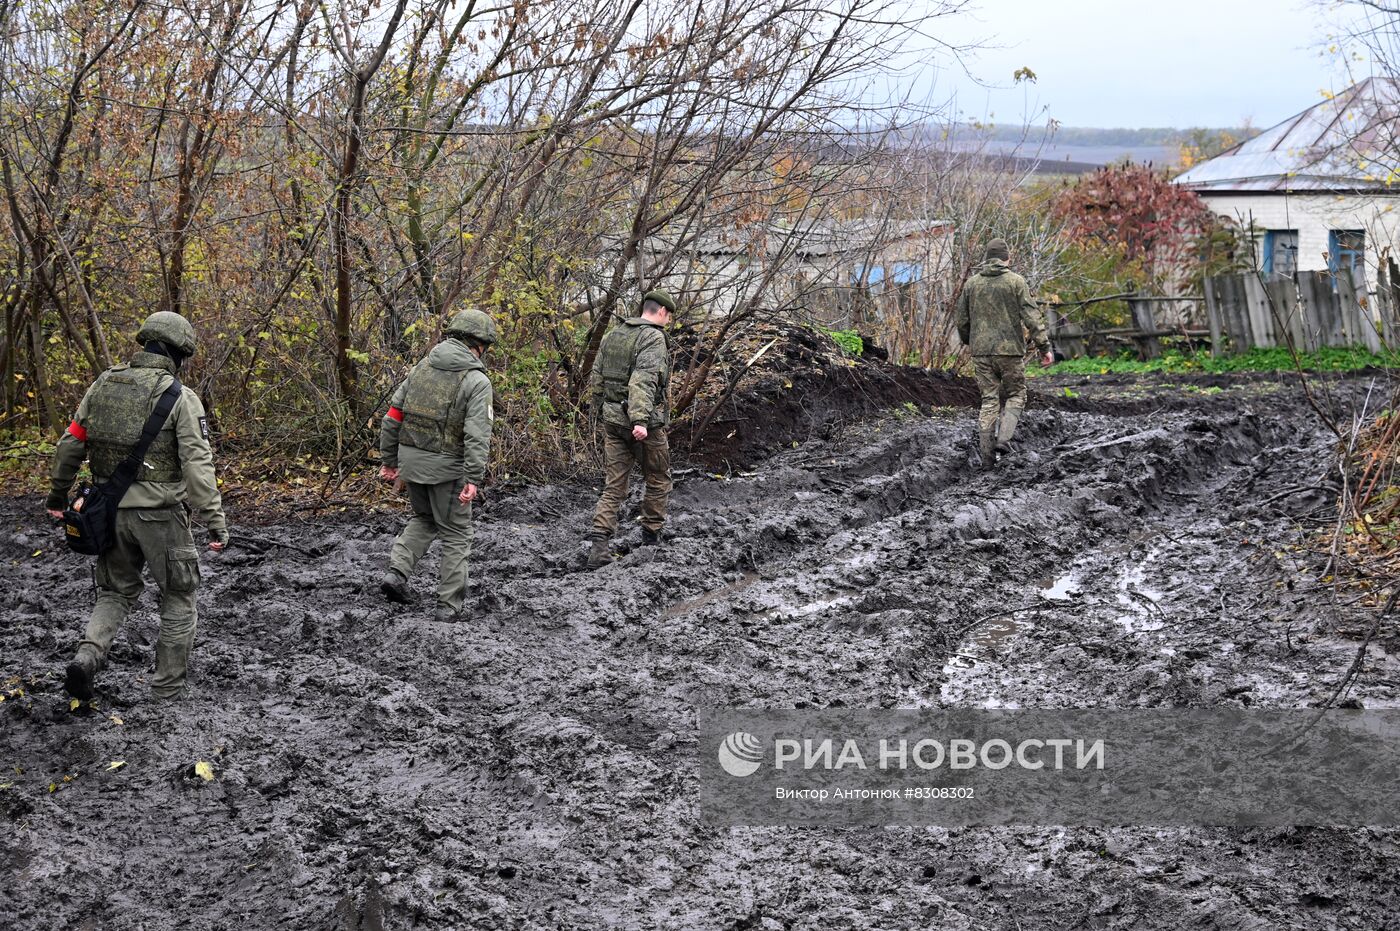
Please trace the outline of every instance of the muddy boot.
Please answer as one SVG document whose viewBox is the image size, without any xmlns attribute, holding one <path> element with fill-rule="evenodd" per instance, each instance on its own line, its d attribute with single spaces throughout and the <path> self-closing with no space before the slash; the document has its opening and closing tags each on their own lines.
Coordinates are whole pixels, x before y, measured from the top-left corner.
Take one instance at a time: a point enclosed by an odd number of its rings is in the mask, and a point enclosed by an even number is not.
<svg viewBox="0 0 1400 931">
<path fill-rule="evenodd" d="M 84 656 L 79 656 L 66 667 L 64 688 L 71 697 L 84 701 L 92 699 L 94 694 L 93 689 L 93 682 L 96 672 L 95 666 L 91 660 Z"/>
<path fill-rule="evenodd" d="M 1000 442 L 996 444 L 994 455 L 995 461 L 1000 464 L 1010 461 L 1013 457 L 1012 445 L 1008 442 Z"/>
<path fill-rule="evenodd" d="M 985 430 L 979 432 L 979 440 L 978 445 L 981 467 L 985 471 L 995 467 L 995 447 L 993 431 Z"/>
<path fill-rule="evenodd" d="M 654 530 L 647 528 L 643 528 L 641 539 L 642 544 L 647 546 L 658 545 L 662 542 L 662 534 L 660 530 Z"/>
<path fill-rule="evenodd" d="M 390 569 L 381 577 L 380 589 L 385 598 L 392 602 L 407 604 L 411 600 L 407 585 L 407 579 L 396 570 Z"/>
<path fill-rule="evenodd" d="M 445 604 L 438 604 L 434 611 L 433 617 L 434 621 L 441 622 L 455 623 L 464 620 L 463 613 Z"/>
<path fill-rule="evenodd" d="M 596 569 L 608 564 L 612 559 L 610 539 L 605 537 L 595 537 L 592 542 L 587 561 L 587 568 Z"/>
</svg>

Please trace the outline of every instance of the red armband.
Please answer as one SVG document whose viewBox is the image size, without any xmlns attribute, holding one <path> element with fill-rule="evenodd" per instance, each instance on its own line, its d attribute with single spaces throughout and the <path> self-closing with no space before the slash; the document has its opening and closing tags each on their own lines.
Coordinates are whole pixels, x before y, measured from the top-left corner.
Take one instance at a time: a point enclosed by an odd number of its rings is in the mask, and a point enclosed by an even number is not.
<svg viewBox="0 0 1400 931">
<path fill-rule="evenodd" d="M 400 423 L 403 421 L 403 413 L 399 408 L 391 406 L 387 412 L 386 417 Z"/>
<path fill-rule="evenodd" d="M 70 423 L 67 432 L 80 442 L 87 443 L 87 431 L 75 420 Z"/>
</svg>

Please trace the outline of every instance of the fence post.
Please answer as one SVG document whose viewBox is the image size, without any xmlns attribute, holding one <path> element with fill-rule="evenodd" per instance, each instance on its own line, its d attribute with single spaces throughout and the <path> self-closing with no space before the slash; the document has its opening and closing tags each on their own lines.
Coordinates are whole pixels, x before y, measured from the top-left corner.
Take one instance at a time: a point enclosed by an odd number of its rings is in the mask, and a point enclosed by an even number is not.
<svg viewBox="0 0 1400 931">
<path fill-rule="evenodd" d="M 1266 348 L 1275 346 L 1268 294 L 1260 275 L 1251 272 L 1241 278 L 1245 300 L 1245 314 L 1248 320 L 1252 346 Z"/>
<path fill-rule="evenodd" d="M 1328 283 L 1329 277 L 1326 272 L 1306 271 L 1299 273 L 1300 295 L 1303 301 L 1303 318 L 1305 333 L 1304 351 L 1314 351 L 1326 344 L 1328 329 L 1328 309 L 1331 299 L 1330 287 Z"/>
<path fill-rule="evenodd" d="M 1134 325 L 1140 334 L 1137 338 L 1140 354 L 1144 360 L 1158 359 L 1162 353 L 1160 339 L 1155 335 L 1157 331 L 1150 302 L 1129 298 L 1129 306 Z"/>
<path fill-rule="evenodd" d="M 1223 348 L 1222 344 L 1221 319 L 1216 288 L 1217 278 L 1207 277 L 1203 279 L 1203 290 L 1210 332 L 1212 356 L 1217 358 L 1221 355 Z"/>
</svg>

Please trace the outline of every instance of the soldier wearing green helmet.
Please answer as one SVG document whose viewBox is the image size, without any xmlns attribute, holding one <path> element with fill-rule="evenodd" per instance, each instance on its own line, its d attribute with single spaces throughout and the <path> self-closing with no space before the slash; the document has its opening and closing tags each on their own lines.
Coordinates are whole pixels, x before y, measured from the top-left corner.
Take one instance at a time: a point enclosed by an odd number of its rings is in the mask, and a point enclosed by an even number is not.
<svg viewBox="0 0 1400 931">
<path fill-rule="evenodd" d="M 442 556 L 434 618 L 441 621 L 459 620 L 465 598 L 472 538 L 471 507 L 485 476 L 493 424 L 493 390 L 481 358 L 498 337 L 492 317 L 474 308 L 458 312 L 450 321 L 444 338 L 415 366 L 394 393 L 380 429 L 381 479 L 405 483 L 414 515 L 394 543 L 380 589 L 390 601 L 409 603 L 408 578 L 435 538 L 442 538 Z"/>
<path fill-rule="evenodd" d="M 677 308 L 673 297 L 665 291 L 655 290 L 643 294 L 638 316 L 623 321 L 603 337 L 591 375 L 590 390 L 595 419 L 603 424 L 605 484 L 593 518 L 588 568 L 599 568 L 611 560 L 611 538 L 617 530 L 619 509 L 626 499 L 633 463 L 640 465 L 646 488 L 641 507 L 642 541 L 645 545 L 659 544 L 672 484 L 668 441 L 670 362 L 665 330 Z"/>
<path fill-rule="evenodd" d="M 185 386 L 145 457 L 135 480 L 118 505 L 115 546 L 98 557 L 96 568 L 97 602 L 74 659 L 66 669 L 65 688 L 75 699 L 91 699 L 95 674 L 103 667 L 112 640 L 144 587 L 142 571 L 148 568 L 160 591 L 160 626 L 152 691 L 157 698 L 173 698 L 182 694 L 197 621 L 196 594 L 201 575 L 190 520 L 191 506 L 206 527 L 211 551 L 221 551 L 228 542 L 227 522 L 217 484 L 205 410 L 196 392 Z M 196 353 L 195 331 L 187 319 L 164 310 L 148 316 L 136 337 L 142 348 L 129 362 L 104 371 L 86 392 L 55 453 L 46 511 L 61 519 L 70 490 L 85 459 L 97 483 L 105 482 L 136 446 L 146 422 L 159 399 L 173 383 L 184 360 Z"/>
</svg>

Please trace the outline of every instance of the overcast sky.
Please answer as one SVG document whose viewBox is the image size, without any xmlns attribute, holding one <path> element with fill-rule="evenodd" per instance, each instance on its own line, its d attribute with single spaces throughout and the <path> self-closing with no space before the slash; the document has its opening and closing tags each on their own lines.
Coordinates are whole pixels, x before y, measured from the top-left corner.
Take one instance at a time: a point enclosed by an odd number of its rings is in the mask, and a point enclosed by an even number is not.
<svg viewBox="0 0 1400 931">
<path fill-rule="evenodd" d="M 1239 126 L 1246 117 L 1263 129 L 1319 101 L 1323 88 L 1338 90 L 1348 83 L 1331 59 L 1320 53 L 1330 29 L 1328 14 L 1301 0 L 978 0 L 972 12 L 934 22 L 931 29 L 942 41 L 987 45 L 967 58 L 967 66 L 978 79 L 1006 89 L 987 89 L 955 67 L 939 69 L 934 80 L 933 99 L 955 98 L 964 117 L 1009 123 L 1028 118 L 1039 124 L 1046 114 L 1066 125 L 1096 127 Z M 1027 66 L 1038 75 L 1038 82 L 1009 89 L 1014 71 Z"/>
</svg>

